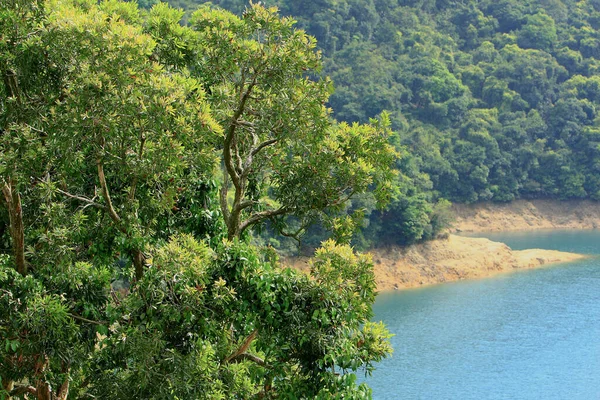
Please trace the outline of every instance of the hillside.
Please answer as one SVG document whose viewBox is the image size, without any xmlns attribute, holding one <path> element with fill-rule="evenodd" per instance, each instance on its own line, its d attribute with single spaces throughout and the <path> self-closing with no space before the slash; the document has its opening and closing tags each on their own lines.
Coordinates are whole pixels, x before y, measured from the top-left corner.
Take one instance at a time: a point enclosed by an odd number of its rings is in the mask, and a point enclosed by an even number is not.
<svg viewBox="0 0 600 400">
<path fill-rule="evenodd" d="M 317 38 L 317 46 L 323 52 L 324 67 L 320 75 L 331 77 L 336 90 L 328 102 L 338 120 L 366 122 L 386 109 L 397 133 L 394 142 L 401 155 L 397 167 L 400 172 L 393 203 L 383 212 L 375 211 L 368 199 L 354 204 L 354 209 L 366 208 L 369 227 L 363 236 L 355 239 L 355 244 L 366 246 L 394 237 L 399 245 L 431 238 L 442 228 L 447 205 L 444 198 L 458 204 L 486 201 L 506 202 L 521 198 L 600 199 L 600 131 L 598 124 L 600 97 L 600 2 L 592 0 L 436 0 L 322 0 L 318 1 L 266 0 L 265 4 L 278 6 L 282 14 L 293 16 L 301 27 Z M 242 0 L 214 0 L 211 4 L 242 13 L 246 3 Z M 171 0 L 172 4 L 194 10 L 203 1 Z"/>
</svg>

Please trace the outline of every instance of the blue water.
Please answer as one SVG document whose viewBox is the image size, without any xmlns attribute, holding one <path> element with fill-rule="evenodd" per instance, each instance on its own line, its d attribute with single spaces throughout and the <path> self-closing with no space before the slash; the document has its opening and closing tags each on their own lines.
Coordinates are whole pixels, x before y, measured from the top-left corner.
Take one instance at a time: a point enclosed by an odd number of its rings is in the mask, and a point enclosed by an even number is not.
<svg viewBox="0 0 600 400">
<path fill-rule="evenodd" d="M 375 305 L 375 320 L 383 320 L 395 335 L 392 340 L 395 351 L 392 357 L 381 362 L 372 377 L 365 379 L 373 389 L 373 396 L 375 400 L 397 399 L 600 399 L 600 231 L 550 231 L 529 233 L 491 234 L 484 236 L 506 243 L 514 249 L 545 248 L 596 255 L 580 261 L 539 269 L 521 271 L 476 281 L 466 281 L 379 295 Z"/>
</svg>

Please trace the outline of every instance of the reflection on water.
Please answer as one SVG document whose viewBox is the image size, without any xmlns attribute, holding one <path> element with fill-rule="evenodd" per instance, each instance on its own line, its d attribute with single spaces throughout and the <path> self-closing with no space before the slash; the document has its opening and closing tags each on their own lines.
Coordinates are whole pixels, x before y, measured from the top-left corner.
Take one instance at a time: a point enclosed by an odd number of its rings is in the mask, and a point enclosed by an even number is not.
<svg viewBox="0 0 600 400">
<path fill-rule="evenodd" d="M 420 289 L 379 295 L 375 308 L 376 320 L 384 320 L 395 336 L 392 340 L 395 351 L 393 357 L 381 363 L 372 377 L 365 380 L 372 386 L 375 400 L 392 399 L 600 399 L 600 255 L 576 262 L 537 270 L 527 270 L 483 280 L 458 282 Z M 506 243 L 514 249 L 543 248 L 591 254 L 600 254 L 600 231 L 547 231 L 530 233 L 492 234 L 484 236 Z"/>
</svg>

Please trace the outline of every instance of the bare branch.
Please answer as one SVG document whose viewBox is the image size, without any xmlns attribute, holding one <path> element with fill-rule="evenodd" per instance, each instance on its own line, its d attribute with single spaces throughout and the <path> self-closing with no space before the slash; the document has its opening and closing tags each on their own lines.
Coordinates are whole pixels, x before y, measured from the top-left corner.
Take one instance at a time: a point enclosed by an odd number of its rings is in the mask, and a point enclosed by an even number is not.
<svg viewBox="0 0 600 400">
<path fill-rule="evenodd" d="M 259 153 L 262 149 L 275 144 L 280 140 L 278 139 L 273 139 L 265 141 L 257 145 L 257 136 L 253 134 L 253 138 L 254 142 L 253 147 L 247 157 L 243 167 L 243 171 L 242 178 L 247 177 L 250 172 L 250 168 L 253 162 L 255 155 Z"/>
<path fill-rule="evenodd" d="M 252 361 L 261 366 L 268 368 L 270 368 L 265 362 L 264 360 L 253 354 L 247 353 L 247 351 L 251 344 L 255 339 L 259 331 L 255 329 L 244 341 L 240 347 L 233 353 L 224 360 L 224 363 L 237 362 L 244 360 Z"/>
<path fill-rule="evenodd" d="M 29 129 L 37 133 L 38 133 L 43 136 L 48 136 L 48 134 L 47 133 L 32 126 L 28 124 L 25 124 Z"/>
<path fill-rule="evenodd" d="M 246 127 L 252 129 L 254 129 L 255 126 L 254 123 L 239 119 L 233 122 L 238 126 L 241 126 Z"/>
<path fill-rule="evenodd" d="M 75 314 L 71 313 L 68 313 L 66 314 L 73 318 L 80 321 L 96 325 L 104 326 L 108 325 L 108 322 L 106 321 L 97 321 L 91 320 Z"/>
<path fill-rule="evenodd" d="M 95 202 L 97 195 L 96 195 L 91 199 L 82 196 L 74 195 L 70 193 L 57 188 L 56 187 L 56 191 L 70 198 L 78 200 L 87 203 L 89 207 L 90 206 L 106 210 L 108 208 L 107 207 L 101 204 Z"/>
<path fill-rule="evenodd" d="M 267 368 L 271 368 L 264 360 L 255 355 L 248 353 L 242 353 L 228 361 L 231 362 L 235 362 L 245 360 L 253 361 L 255 363 L 263 367 Z"/>
<path fill-rule="evenodd" d="M 224 360 L 225 363 L 229 362 L 242 354 L 244 354 L 258 334 L 258 331 L 255 329 L 244 341 L 240 347 L 233 353 Z"/>
<path fill-rule="evenodd" d="M 287 213 L 289 211 L 286 207 L 282 207 L 275 210 L 268 210 L 264 211 L 251 215 L 248 219 L 241 223 L 240 228 L 240 234 L 246 229 L 251 226 L 265 219 Z"/>
<path fill-rule="evenodd" d="M 260 151 L 269 146 L 276 144 L 279 140 L 280 139 L 272 139 L 263 142 L 251 150 L 251 155 L 254 156 L 260 152 Z"/>
<path fill-rule="evenodd" d="M 283 236 L 288 237 L 293 239 L 297 242 L 299 247 L 301 245 L 301 241 L 300 236 L 303 230 L 305 230 L 307 226 L 303 224 L 301 227 L 294 232 L 286 232 L 282 229 L 278 232 Z"/>
</svg>

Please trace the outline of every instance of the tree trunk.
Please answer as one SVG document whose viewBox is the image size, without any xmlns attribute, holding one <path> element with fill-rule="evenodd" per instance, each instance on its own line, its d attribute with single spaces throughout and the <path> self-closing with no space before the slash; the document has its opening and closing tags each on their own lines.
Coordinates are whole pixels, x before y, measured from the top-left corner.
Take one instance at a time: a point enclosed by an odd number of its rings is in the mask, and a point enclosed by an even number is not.
<svg viewBox="0 0 600 400">
<path fill-rule="evenodd" d="M 239 229 L 240 225 L 240 220 L 239 213 L 236 215 L 235 211 L 234 213 L 231 213 L 229 220 L 225 221 L 228 229 L 228 240 L 232 240 L 235 238 L 239 238 L 241 233 Z"/>
<path fill-rule="evenodd" d="M 52 397 L 52 390 L 49 384 L 45 381 L 39 380 L 36 384 L 36 396 L 38 400 L 53 400 Z"/>
<path fill-rule="evenodd" d="M 2 189 L 9 213 L 10 231 L 13 247 L 13 255 L 15 259 L 16 268 L 19 273 L 23 275 L 27 275 L 27 265 L 25 260 L 24 237 L 24 227 L 23 223 L 21 198 L 13 181 L 10 178 L 4 185 Z"/>
<path fill-rule="evenodd" d="M 139 280 L 138 281 L 143 278 L 145 263 L 145 258 L 143 254 L 140 250 L 136 249 L 135 248 L 132 252 L 133 263 L 135 268 L 135 272 L 136 280 Z"/>
<path fill-rule="evenodd" d="M 65 378 L 56 395 L 56 399 L 59 400 L 66 400 L 68 397 L 70 385 L 70 381 L 69 376 L 70 368 L 69 368 L 63 365 L 62 372 L 66 374 Z"/>
</svg>

